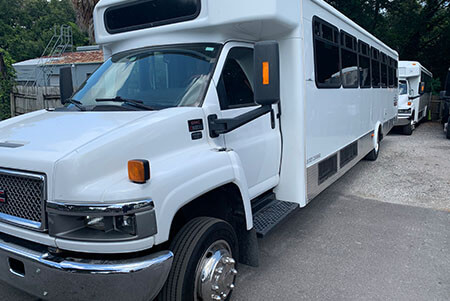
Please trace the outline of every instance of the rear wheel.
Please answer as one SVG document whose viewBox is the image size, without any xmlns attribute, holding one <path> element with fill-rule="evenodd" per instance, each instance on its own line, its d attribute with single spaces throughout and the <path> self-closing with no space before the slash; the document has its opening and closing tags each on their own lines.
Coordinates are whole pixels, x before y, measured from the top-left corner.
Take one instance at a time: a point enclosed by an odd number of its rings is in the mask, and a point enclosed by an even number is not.
<svg viewBox="0 0 450 301">
<path fill-rule="evenodd" d="M 376 144 L 374 148 L 365 158 L 366 160 L 371 161 L 376 161 L 378 158 L 380 150 L 381 144 L 381 133 L 379 129 L 376 140 L 377 138 Z"/>
<path fill-rule="evenodd" d="M 197 218 L 186 224 L 176 236 L 171 245 L 171 249 L 174 253 L 174 261 L 167 281 L 159 296 L 159 300 L 164 301 L 192 301 L 229 300 L 231 294 L 235 284 L 235 279 L 237 274 L 235 258 L 238 258 L 238 247 L 236 233 L 230 224 L 222 220 L 206 217 Z"/>
<path fill-rule="evenodd" d="M 449 117 L 447 125 L 447 130 L 446 135 L 447 139 L 450 139 L 450 117 Z"/>
</svg>

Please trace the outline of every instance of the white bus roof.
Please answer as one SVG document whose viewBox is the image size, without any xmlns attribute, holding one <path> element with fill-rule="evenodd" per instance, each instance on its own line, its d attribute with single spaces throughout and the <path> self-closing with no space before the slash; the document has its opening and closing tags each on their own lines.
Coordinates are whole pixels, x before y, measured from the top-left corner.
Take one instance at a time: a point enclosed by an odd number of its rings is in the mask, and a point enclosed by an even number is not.
<svg viewBox="0 0 450 301">
<path fill-rule="evenodd" d="M 125 0 L 100 0 L 94 11 L 95 34 L 97 43 L 103 45 L 114 45 L 113 52 L 123 51 L 127 49 L 143 47 L 147 45 L 161 45 L 175 43 L 204 42 L 223 42 L 234 39 L 254 41 L 273 39 L 300 38 L 302 33 L 298 30 L 303 23 L 302 18 L 302 7 L 308 2 L 317 8 L 318 14 L 323 9 L 358 32 L 367 37 L 366 41 L 371 40 L 382 46 L 394 56 L 398 57 L 398 53 L 334 8 L 322 0 L 200 0 L 201 6 L 199 14 L 194 18 L 182 22 L 115 33 L 109 32 L 105 23 L 105 12 L 110 8 L 132 2 Z"/>
<path fill-rule="evenodd" d="M 399 69 L 400 77 L 411 77 L 420 76 L 420 72 L 423 72 L 432 77 L 433 75 L 430 71 L 425 68 L 420 62 L 416 61 L 399 61 Z"/>
</svg>

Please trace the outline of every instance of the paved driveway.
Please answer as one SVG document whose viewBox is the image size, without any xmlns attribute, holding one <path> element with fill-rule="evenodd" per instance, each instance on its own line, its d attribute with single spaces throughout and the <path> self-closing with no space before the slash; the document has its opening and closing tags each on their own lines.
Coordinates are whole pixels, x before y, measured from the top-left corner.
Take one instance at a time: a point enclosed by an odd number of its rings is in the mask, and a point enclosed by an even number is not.
<svg viewBox="0 0 450 301">
<path fill-rule="evenodd" d="M 361 162 L 346 175 L 316 199 L 306 208 L 301 210 L 260 242 L 261 264 L 259 268 L 240 266 L 240 276 L 233 300 L 424 300 L 450 300 L 450 140 L 445 140 L 439 124 L 425 123 L 410 137 L 394 133 L 386 137 L 382 145 L 382 152 L 378 162 Z M 32 300 L 34 299 L 16 290 L 0 284 L 0 300 Z"/>
</svg>

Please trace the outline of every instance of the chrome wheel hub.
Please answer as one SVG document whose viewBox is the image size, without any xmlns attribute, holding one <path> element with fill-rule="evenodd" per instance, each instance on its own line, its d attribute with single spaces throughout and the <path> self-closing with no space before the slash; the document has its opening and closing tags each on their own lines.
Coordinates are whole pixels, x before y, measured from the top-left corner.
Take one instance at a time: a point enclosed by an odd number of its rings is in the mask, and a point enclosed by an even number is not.
<svg viewBox="0 0 450 301">
<path fill-rule="evenodd" d="M 194 300 L 215 300 L 219 301 L 227 298 L 235 286 L 234 282 L 238 272 L 235 268 L 236 263 L 232 256 L 231 248 L 226 241 L 221 240 L 216 242 L 208 248 L 199 263 L 197 270 L 195 283 L 197 298 Z"/>
</svg>

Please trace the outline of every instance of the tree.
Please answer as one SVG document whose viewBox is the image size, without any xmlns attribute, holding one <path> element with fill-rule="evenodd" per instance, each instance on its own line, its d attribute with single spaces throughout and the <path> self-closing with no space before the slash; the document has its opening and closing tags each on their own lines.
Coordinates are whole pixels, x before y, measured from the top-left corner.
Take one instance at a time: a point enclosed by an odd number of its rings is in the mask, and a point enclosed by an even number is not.
<svg viewBox="0 0 450 301">
<path fill-rule="evenodd" d="M 12 59 L 8 52 L 0 48 L 0 120 L 2 120 L 10 117 L 10 92 L 14 84 L 14 70 L 12 67 Z"/>
<path fill-rule="evenodd" d="M 76 24 L 76 16 L 70 0 L 16 0 L 12 1 L 8 0 L 0 0 L 0 47 L 8 51 L 15 61 L 19 61 L 32 58 L 39 57 L 50 40 L 53 33 L 52 29 L 56 25 L 68 24 L 73 27 L 74 45 L 85 45 L 89 42 L 86 35 L 80 29 Z"/>
<path fill-rule="evenodd" d="M 450 1 L 446 0 L 325 0 L 376 36 L 392 48 L 398 51 L 401 60 L 415 60 L 419 61 L 432 71 L 436 78 L 445 78 L 450 62 L 450 17 Z"/>
<path fill-rule="evenodd" d="M 94 33 L 93 14 L 94 9 L 99 0 L 72 0 L 72 3 L 77 15 L 78 24 L 83 30 L 88 32 L 91 42 L 95 41 Z"/>
</svg>

